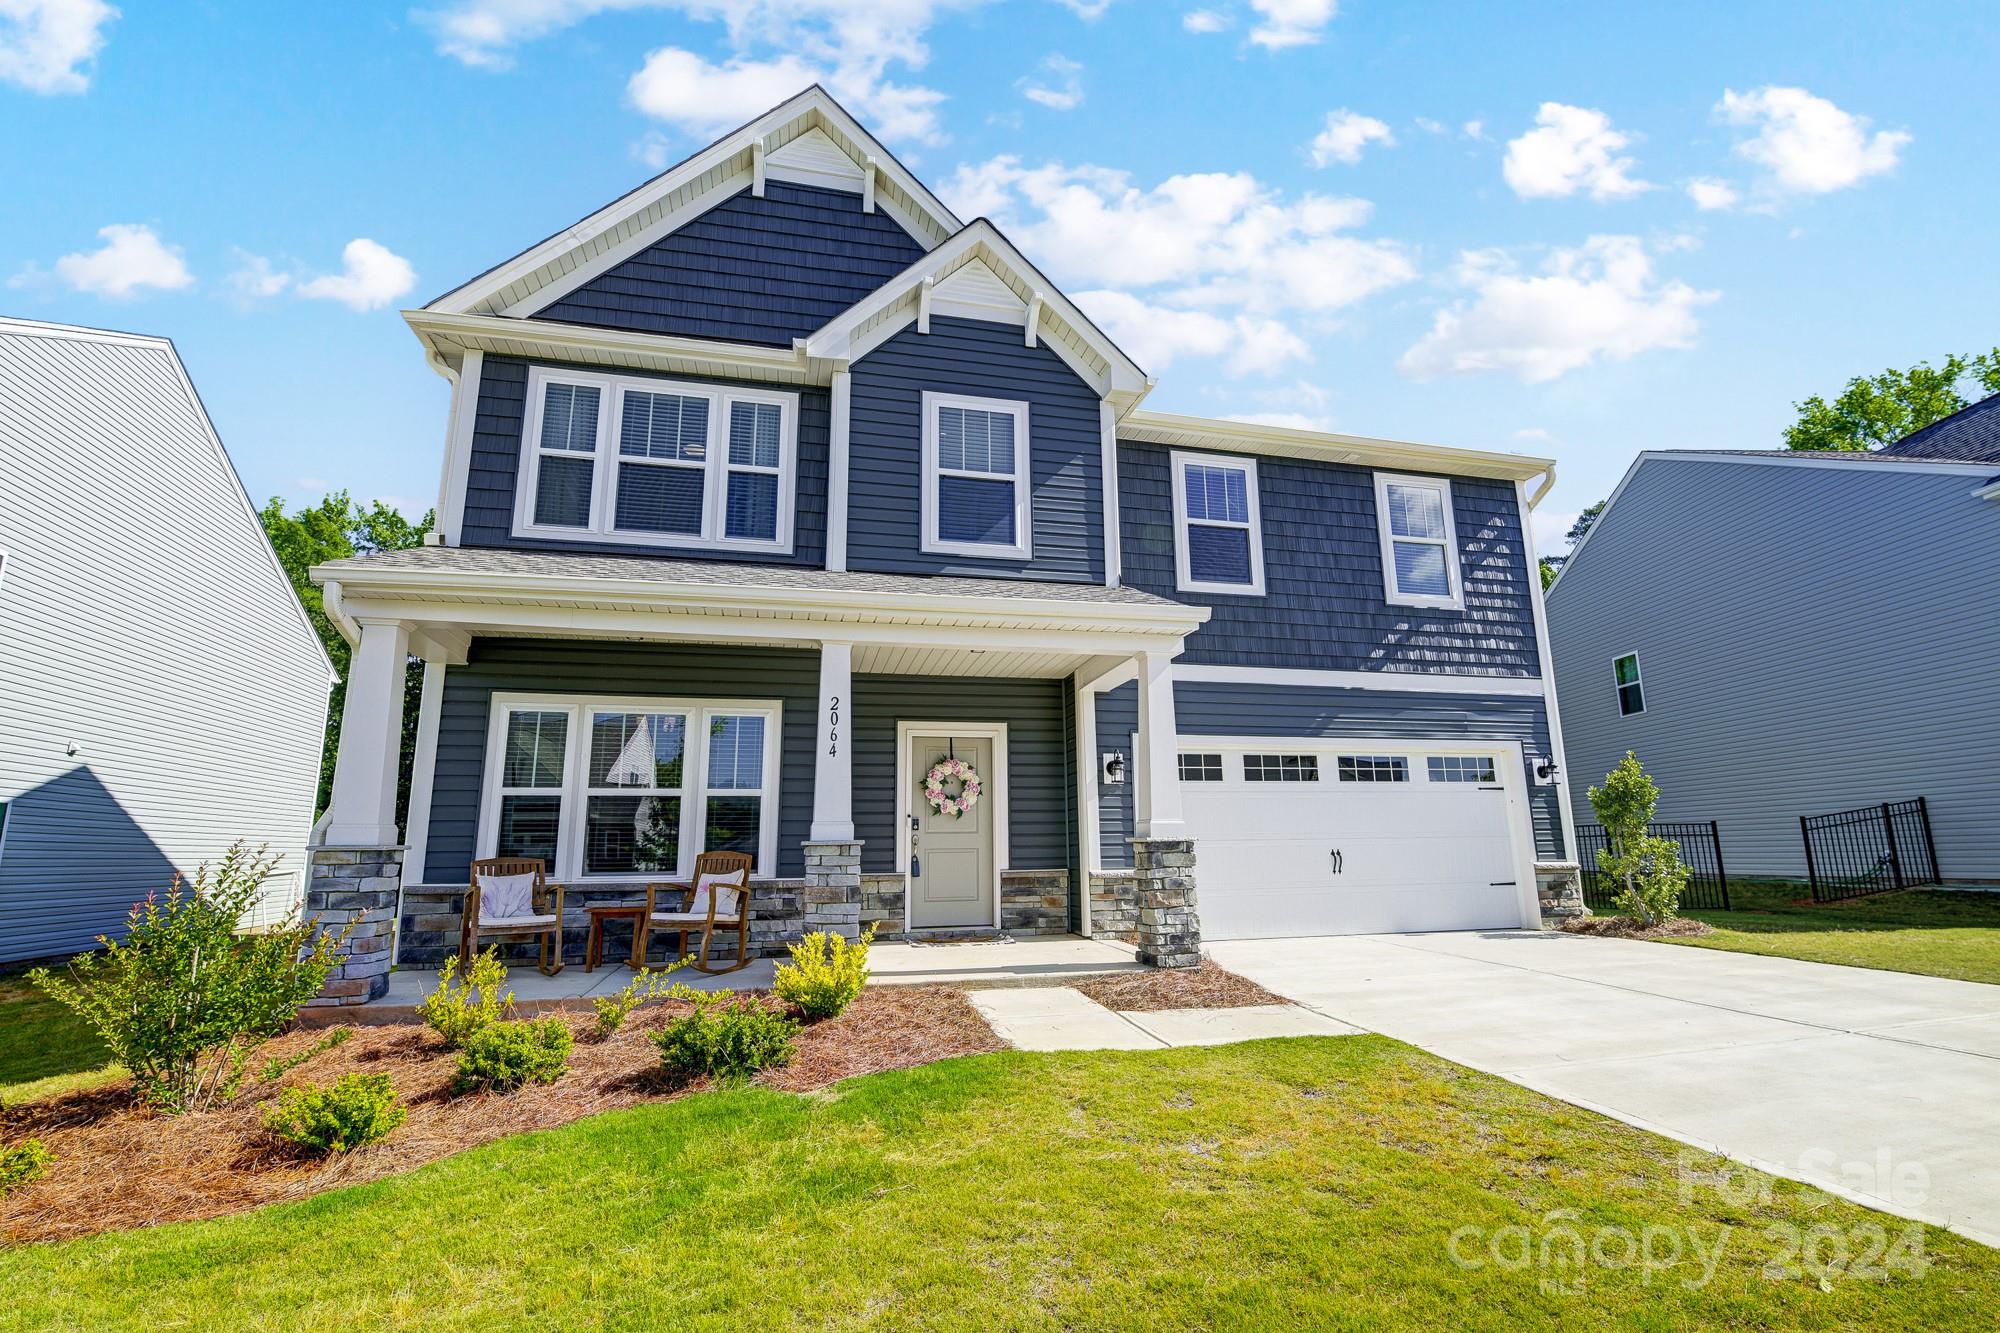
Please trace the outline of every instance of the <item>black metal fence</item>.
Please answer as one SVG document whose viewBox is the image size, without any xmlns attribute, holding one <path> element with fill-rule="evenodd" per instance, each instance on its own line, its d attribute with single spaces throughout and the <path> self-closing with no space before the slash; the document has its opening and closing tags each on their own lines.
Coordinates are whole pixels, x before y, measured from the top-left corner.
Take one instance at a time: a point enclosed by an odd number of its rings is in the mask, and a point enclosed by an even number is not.
<svg viewBox="0 0 2000 1333">
<path fill-rule="evenodd" d="M 1713 822 L 1665 822 L 1648 825 L 1650 834 L 1679 843 L 1681 861 L 1693 871 L 1680 903 L 1684 908 L 1729 909 L 1728 883 L 1717 823 Z M 1616 887 L 1598 868 L 1597 852 L 1609 848 L 1608 836 L 1600 825 L 1579 825 L 1577 829 L 1585 904 L 1594 911 L 1611 910 Z"/>
<path fill-rule="evenodd" d="M 1830 902 L 1940 882 L 1926 798 L 1918 798 L 1800 819 L 1813 901 Z"/>
</svg>

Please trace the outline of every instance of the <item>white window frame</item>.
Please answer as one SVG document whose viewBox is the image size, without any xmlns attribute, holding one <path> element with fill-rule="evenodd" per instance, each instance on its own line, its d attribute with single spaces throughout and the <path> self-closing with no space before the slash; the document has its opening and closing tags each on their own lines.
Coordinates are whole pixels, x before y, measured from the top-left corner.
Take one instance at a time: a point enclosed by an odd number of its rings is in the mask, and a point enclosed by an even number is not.
<svg viewBox="0 0 2000 1333">
<path fill-rule="evenodd" d="M 1640 656 L 1635 650 L 1615 654 L 1613 662 L 1614 702 L 1620 718 L 1643 716 L 1647 712 L 1646 693 L 1643 681 L 1643 668 Z M 1622 692 L 1627 684 L 1639 687 L 1640 707 L 1628 713 L 1623 708 Z M 1629 657 L 1634 662 L 1634 679 L 1630 683 L 1618 681 L 1617 663 Z"/>
<path fill-rule="evenodd" d="M 529 373 L 513 529 L 514 536 L 571 541 L 585 540 L 626 545 L 792 554 L 797 483 L 799 396 L 795 393 L 537 366 Z M 702 531 L 694 535 L 625 530 L 616 527 L 616 490 L 621 458 L 617 448 L 627 392 L 669 393 L 708 400 L 708 423 L 704 480 Z M 536 523 L 535 500 L 543 451 L 539 445 L 547 385 L 564 384 L 597 388 L 601 392 L 595 453 L 570 453 L 565 456 L 593 459 L 591 506 L 587 528 Z M 730 472 L 761 472 L 769 470 L 728 465 L 728 420 L 733 405 L 740 402 L 778 405 L 781 411 L 776 527 L 772 540 L 726 537 L 727 480 Z M 693 469 L 695 464 L 633 459 L 633 466 L 678 466 Z"/>
<path fill-rule="evenodd" d="M 1386 601 L 1392 605 L 1458 610 L 1464 608 L 1464 588 L 1458 544 L 1452 483 L 1449 478 L 1376 472 L 1374 478 L 1378 532 Z M 1390 523 L 1389 489 L 1391 484 L 1436 490 L 1441 496 L 1444 533 L 1443 539 L 1394 537 Z M 1394 549 L 1396 541 L 1417 542 L 1441 546 L 1445 555 L 1447 575 L 1451 590 L 1448 596 L 1404 592 L 1398 587 Z"/>
<path fill-rule="evenodd" d="M 1258 471 L 1256 458 L 1175 451 L 1171 457 L 1171 471 L 1177 591 L 1236 596 L 1264 596 L 1265 587 Z M 1189 465 L 1239 470 L 1245 475 L 1248 522 L 1242 524 L 1206 519 L 1200 521 L 1204 526 L 1245 528 L 1249 538 L 1250 583 L 1242 584 L 1198 580 L 1191 574 L 1189 529 L 1193 521 L 1188 517 L 1186 475 Z"/>
<path fill-rule="evenodd" d="M 752 879 L 776 879 L 781 798 L 782 703 L 778 701 L 511 693 L 494 693 L 489 707 L 489 735 L 482 781 L 476 856 L 493 857 L 497 845 L 507 717 L 514 711 L 566 712 L 569 716 L 562 787 L 535 789 L 544 794 L 555 792 L 560 798 L 556 861 L 547 869 L 551 880 L 565 883 L 604 884 L 688 878 L 700 851 L 708 796 L 708 720 L 714 716 L 762 716 L 765 720 L 759 843 Z M 589 796 L 645 794 L 634 788 L 588 788 L 589 730 L 584 721 L 594 712 L 678 713 L 686 716 L 679 863 L 672 871 L 642 871 L 585 877 L 582 872 L 586 804 Z M 731 789 L 715 795 L 744 795 Z"/>
<path fill-rule="evenodd" d="M 1030 404 L 1025 401 L 994 399 L 926 391 L 922 395 L 922 517 L 921 548 L 924 553 L 992 559 L 1025 560 L 1032 559 L 1032 526 Z M 1014 511 L 1016 541 L 1012 544 L 948 541 L 939 537 L 939 422 L 941 409 L 951 407 L 1012 415 L 1015 424 Z M 950 475 L 990 481 L 1003 479 L 1003 474 L 952 471 Z"/>
</svg>

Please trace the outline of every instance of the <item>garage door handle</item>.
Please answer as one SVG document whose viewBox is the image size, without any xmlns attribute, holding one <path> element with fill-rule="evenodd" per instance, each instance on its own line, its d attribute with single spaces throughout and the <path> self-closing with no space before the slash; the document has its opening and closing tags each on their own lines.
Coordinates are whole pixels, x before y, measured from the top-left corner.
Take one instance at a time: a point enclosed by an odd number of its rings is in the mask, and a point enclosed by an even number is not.
<svg viewBox="0 0 2000 1333">
<path fill-rule="evenodd" d="M 1330 856 L 1332 864 L 1332 873 L 1341 874 L 1343 867 L 1343 855 L 1340 849 L 1335 848 L 1330 851 Z"/>
</svg>

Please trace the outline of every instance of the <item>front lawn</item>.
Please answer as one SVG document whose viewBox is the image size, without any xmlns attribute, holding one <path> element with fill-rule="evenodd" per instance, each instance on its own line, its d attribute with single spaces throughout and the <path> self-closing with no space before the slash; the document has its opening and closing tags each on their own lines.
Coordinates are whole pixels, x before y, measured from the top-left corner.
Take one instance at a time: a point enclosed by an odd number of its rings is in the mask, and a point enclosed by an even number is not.
<svg viewBox="0 0 2000 1333">
<path fill-rule="evenodd" d="M 1690 910 L 1685 914 L 1717 927 L 1712 935 L 1670 939 L 1670 943 L 2000 984 L 2000 894 L 1912 890 L 1823 905 L 1796 902 L 1809 896 L 1805 884 L 1769 881 L 1730 882 L 1731 911 Z"/>
<path fill-rule="evenodd" d="M 631 1108 L 491 1144 L 406 1175 L 248 1214 L 0 1252 L 0 1327 L 696 1327 L 1175 1328 L 1608 1326 L 1805 1328 L 1988 1327 L 2000 1296 L 2000 1254 L 1939 1231 L 1914 1228 L 1929 1274 L 1869 1281 L 1834 1269 L 1774 1279 L 1762 1271 L 1805 1235 L 1820 1260 L 1873 1248 L 1878 1227 L 1893 1241 L 1914 1227 L 1779 1181 L 1765 1195 L 1717 1186 L 1718 1160 L 1375 1036 L 1129 1053 L 991 1054 L 860 1078 L 807 1097 L 758 1086 Z M 1572 1263 L 1568 1235 L 1596 1241 L 1599 1258 Z M 1696 1251 L 1718 1258 L 1706 1283 Z"/>
</svg>

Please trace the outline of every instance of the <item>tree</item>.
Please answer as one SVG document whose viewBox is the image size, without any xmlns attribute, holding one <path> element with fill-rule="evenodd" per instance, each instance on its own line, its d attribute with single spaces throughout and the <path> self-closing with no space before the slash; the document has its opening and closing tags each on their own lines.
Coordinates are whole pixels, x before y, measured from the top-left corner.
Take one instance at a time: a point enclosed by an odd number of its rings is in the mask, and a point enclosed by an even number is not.
<svg viewBox="0 0 2000 1333">
<path fill-rule="evenodd" d="M 1672 839 L 1652 836 L 1650 827 L 1659 796 L 1658 787 L 1630 750 L 1605 779 L 1603 786 L 1589 788 L 1588 798 L 1606 835 L 1608 846 L 1597 853 L 1598 868 L 1619 886 L 1613 905 L 1649 928 L 1674 918 L 1690 872 L 1679 858 L 1679 844 Z"/>
<path fill-rule="evenodd" d="M 414 524 L 398 511 L 377 499 L 363 508 L 343 490 L 330 493 L 317 504 L 286 515 L 282 498 L 272 497 L 259 513 L 268 537 L 309 618 L 333 662 L 340 679 L 332 691 L 315 813 L 323 811 L 329 801 L 351 651 L 325 612 L 322 590 L 312 582 L 308 572 L 314 565 L 350 557 L 419 546 L 435 524 L 434 510 Z M 421 695 L 421 671 L 413 668 L 406 677 L 404 719 L 397 810 L 400 823 L 406 816 L 418 701 Z"/>
<path fill-rule="evenodd" d="M 1575 549 L 1601 514 L 1608 502 L 1601 499 L 1582 511 L 1564 536 L 1569 549 L 1563 554 L 1542 557 L 1539 563 L 1542 586 L 1544 591 L 1551 585 Z"/>
<path fill-rule="evenodd" d="M 1830 404 L 1817 394 L 1794 404 L 1799 418 L 1784 431 L 1785 444 L 1791 450 L 1855 451 L 1880 448 L 1959 411 L 1989 394 L 2000 393 L 2000 346 L 1989 352 L 1972 356 L 1950 355 L 1940 368 L 1923 361 L 1905 371 L 1891 368 L 1873 376 L 1855 376 Z M 1968 385 L 1975 391 L 1970 399 L 1961 390 Z"/>
</svg>

